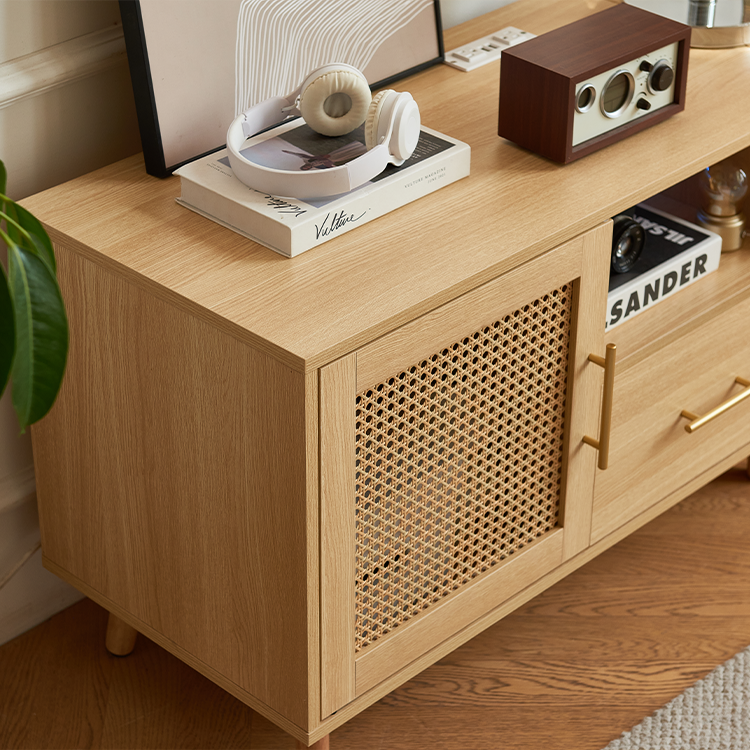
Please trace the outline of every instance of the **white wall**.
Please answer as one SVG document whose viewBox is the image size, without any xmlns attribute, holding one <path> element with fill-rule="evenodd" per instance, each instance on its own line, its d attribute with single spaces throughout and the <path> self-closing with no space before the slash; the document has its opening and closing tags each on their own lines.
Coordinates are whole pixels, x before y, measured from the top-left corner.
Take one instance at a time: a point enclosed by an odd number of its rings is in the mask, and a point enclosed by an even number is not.
<svg viewBox="0 0 750 750">
<path fill-rule="evenodd" d="M 514 0 L 441 0 L 440 4 L 443 27 L 447 29 L 477 16 L 508 4 Z"/>
<path fill-rule="evenodd" d="M 9 171 L 8 195 L 16 200 L 141 150 L 116 0 L 0 0 L 0 156 Z M 38 544 L 39 536 L 30 436 L 20 434 L 8 391 L 0 400 L 0 584 Z M 7 641 L 75 601 L 81 595 L 42 568 L 40 551 L 36 551 L 0 591 L 0 643 Z M 0 262 L 5 262 L 4 251 L 0 252 Z"/>
</svg>

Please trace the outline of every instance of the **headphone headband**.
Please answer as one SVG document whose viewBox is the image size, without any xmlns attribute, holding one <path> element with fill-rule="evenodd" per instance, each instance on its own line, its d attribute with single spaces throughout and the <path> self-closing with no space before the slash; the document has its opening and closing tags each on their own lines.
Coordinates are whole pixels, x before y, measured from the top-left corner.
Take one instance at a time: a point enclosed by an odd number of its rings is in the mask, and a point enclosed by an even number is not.
<svg viewBox="0 0 750 750">
<path fill-rule="evenodd" d="M 373 104 L 369 104 L 370 94 L 363 75 L 354 67 L 344 64 L 332 64 L 319 69 L 308 75 L 298 89 L 286 97 L 271 98 L 249 108 L 233 121 L 227 133 L 227 148 L 230 165 L 236 177 L 250 188 L 270 194 L 301 199 L 319 198 L 346 193 L 364 184 L 383 171 L 389 163 L 400 165 L 413 151 L 419 136 L 420 126 L 418 108 L 409 93 L 380 92 L 395 99 L 386 106 L 379 105 L 376 120 L 382 107 L 385 116 L 372 128 L 377 137 L 374 143 L 368 142 L 368 152 L 343 165 L 320 170 L 300 171 L 274 169 L 251 162 L 240 153 L 246 139 L 305 110 L 305 119 L 314 130 L 318 130 L 317 124 L 340 126 L 335 115 L 328 114 L 328 102 L 333 96 L 353 100 L 352 109 L 362 104 L 357 99 L 366 97 L 359 80 L 364 81 L 369 109 L 368 118 L 373 116 Z M 348 118 L 349 132 L 362 124 L 357 112 L 347 113 L 341 119 Z M 412 145 L 405 154 L 404 142 Z"/>
</svg>

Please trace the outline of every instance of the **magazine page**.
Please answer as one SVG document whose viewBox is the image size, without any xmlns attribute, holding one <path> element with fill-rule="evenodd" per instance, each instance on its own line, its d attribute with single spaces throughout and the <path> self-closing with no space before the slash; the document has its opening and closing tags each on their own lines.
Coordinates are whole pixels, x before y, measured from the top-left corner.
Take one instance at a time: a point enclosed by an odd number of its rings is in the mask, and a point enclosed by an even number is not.
<svg viewBox="0 0 750 750">
<path fill-rule="evenodd" d="M 241 153 L 246 159 L 261 166 L 279 170 L 296 171 L 322 170 L 343 165 L 367 152 L 363 125 L 351 133 L 336 137 L 324 136 L 317 133 L 301 120 L 297 119 L 256 137 Z M 388 165 L 385 170 L 363 185 L 345 195 L 349 196 L 395 174 L 403 172 L 455 146 L 455 144 L 423 128 L 413 155 L 399 167 Z M 343 197 L 338 195 L 317 199 L 294 200 L 321 209 Z M 225 156 L 219 160 L 229 169 L 229 159 Z"/>
</svg>

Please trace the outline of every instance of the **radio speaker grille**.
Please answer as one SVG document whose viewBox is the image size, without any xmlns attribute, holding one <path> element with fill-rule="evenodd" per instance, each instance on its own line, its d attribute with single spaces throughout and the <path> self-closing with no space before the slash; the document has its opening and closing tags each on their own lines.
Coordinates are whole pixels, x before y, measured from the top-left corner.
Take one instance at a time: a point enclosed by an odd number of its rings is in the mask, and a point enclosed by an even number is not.
<svg viewBox="0 0 750 750">
<path fill-rule="evenodd" d="M 557 526 L 560 499 L 567 378 L 573 287 L 569 283 L 356 396 L 356 600 L 355 648 L 357 652 Z"/>
</svg>

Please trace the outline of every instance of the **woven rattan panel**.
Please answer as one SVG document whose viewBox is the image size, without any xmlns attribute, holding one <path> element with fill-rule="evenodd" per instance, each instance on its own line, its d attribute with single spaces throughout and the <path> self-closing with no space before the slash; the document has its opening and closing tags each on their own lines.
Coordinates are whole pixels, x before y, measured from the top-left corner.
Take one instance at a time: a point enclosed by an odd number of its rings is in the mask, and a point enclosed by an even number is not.
<svg viewBox="0 0 750 750">
<path fill-rule="evenodd" d="M 567 284 L 356 397 L 356 647 L 357 652 L 556 526 L 559 512 L 569 342 L 573 288 Z"/>
</svg>

